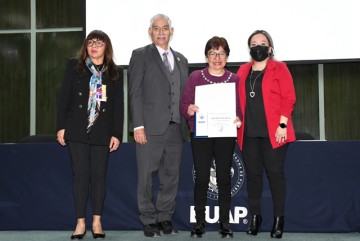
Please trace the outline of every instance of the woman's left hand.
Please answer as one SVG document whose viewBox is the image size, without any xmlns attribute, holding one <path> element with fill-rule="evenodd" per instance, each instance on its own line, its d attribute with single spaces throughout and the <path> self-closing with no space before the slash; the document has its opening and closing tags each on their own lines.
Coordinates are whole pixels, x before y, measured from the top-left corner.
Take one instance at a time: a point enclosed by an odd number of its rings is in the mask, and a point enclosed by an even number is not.
<svg viewBox="0 0 360 241">
<path fill-rule="evenodd" d="M 236 124 L 236 127 L 239 128 L 241 127 L 242 123 L 239 117 L 237 115 L 236 118 L 233 123 Z"/>
<path fill-rule="evenodd" d="M 276 142 L 280 144 L 284 143 L 287 139 L 287 128 L 281 128 L 280 125 L 277 129 L 275 134 Z"/>
<path fill-rule="evenodd" d="M 109 149 L 110 147 L 110 152 L 112 152 L 116 150 L 117 150 L 120 145 L 120 142 L 116 137 L 112 136 L 110 142 Z"/>
</svg>

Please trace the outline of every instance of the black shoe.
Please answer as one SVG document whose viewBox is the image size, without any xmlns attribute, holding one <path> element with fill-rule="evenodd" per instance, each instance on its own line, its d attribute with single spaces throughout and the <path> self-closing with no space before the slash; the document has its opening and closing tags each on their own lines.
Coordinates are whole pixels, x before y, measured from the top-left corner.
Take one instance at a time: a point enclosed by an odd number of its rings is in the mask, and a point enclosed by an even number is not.
<svg viewBox="0 0 360 241">
<path fill-rule="evenodd" d="M 105 233 L 94 233 L 93 230 L 91 230 L 93 238 L 95 239 L 99 238 L 103 238 L 101 239 L 105 238 Z"/>
<path fill-rule="evenodd" d="M 252 215 L 251 218 L 251 222 L 249 228 L 247 229 L 247 233 L 248 235 L 252 235 L 254 236 L 261 232 L 261 225 L 262 219 L 261 215 Z"/>
<path fill-rule="evenodd" d="M 274 217 L 274 222 L 272 230 L 270 235 L 272 239 L 273 238 L 281 239 L 283 234 L 284 220 L 284 216 L 280 216 L 282 217 Z"/>
<path fill-rule="evenodd" d="M 144 225 L 143 228 L 144 235 L 147 237 L 159 237 L 161 236 L 160 231 L 158 227 L 158 225 L 154 224 L 146 224 L 148 225 Z"/>
<path fill-rule="evenodd" d="M 201 238 L 204 233 L 205 235 L 205 224 L 202 222 L 197 222 L 192 231 L 191 232 L 191 237 L 194 237 Z"/>
<path fill-rule="evenodd" d="M 71 235 L 71 240 L 78 239 L 78 240 L 83 239 L 84 235 L 85 237 L 86 231 L 86 229 L 83 234 L 75 234 Z"/>
<path fill-rule="evenodd" d="M 176 234 L 179 232 L 176 229 L 175 230 L 171 222 L 171 221 L 166 220 L 168 221 L 163 221 L 158 223 L 159 229 L 165 234 Z"/>
<path fill-rule="evenodd" d="M 229 227 L 229 223 L 225 222 L 221 222 L 220 225 L 219 234 L 220 234 L 222 238 L 232 238 L 233 236 L 233 232 Z"/>
</svg>

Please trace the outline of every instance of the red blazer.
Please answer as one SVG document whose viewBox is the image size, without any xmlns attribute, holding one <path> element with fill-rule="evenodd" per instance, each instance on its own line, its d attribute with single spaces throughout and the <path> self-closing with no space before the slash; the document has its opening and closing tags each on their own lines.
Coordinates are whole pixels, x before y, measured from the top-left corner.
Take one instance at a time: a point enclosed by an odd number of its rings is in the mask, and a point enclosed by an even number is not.
<svg viewBox="0 0 360 241">
<path fill-rule="evenodd" d="M 262 91 L 267 127 L 270 140 L 273 148 L 277 148 L 283 144 L 276 143 L 275 133 L 280 121 L 280 116 L 282 115 L 288 118 L 287 129 L 287 141 L 283 143 L 292 142 L 296 140 L 295 133 L 291 117 L 296 100 L 295 92 L 292 77 L 285 63 L 270 59 L 269 58 L 262 82 Z M 241 150 L 242 149 L 245 121 L 246 100 L 247 96 L 245 85 L 246 80 L 253 62 L 246 63 L 248 64 L 241 65 L 237 73 L 239 77 L 239 96 L 243 120 L 242 125 L 237 134 L 238 144 Z"/>
</svg>

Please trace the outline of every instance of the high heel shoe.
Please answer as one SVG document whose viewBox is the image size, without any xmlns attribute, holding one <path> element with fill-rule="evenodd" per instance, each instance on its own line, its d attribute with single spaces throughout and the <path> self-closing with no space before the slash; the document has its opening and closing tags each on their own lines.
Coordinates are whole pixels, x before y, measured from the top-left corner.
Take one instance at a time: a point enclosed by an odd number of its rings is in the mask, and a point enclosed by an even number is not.
<svg viewBox="0 0 360 241">
<path fill-rule="evenodd" d="M 270 235 L 272 239 L 273 238 L 281 239 L 283 234 L 284 220 L 284 216 L 280 216 L 282 217 L 274 217 L 274 222 L 272 230 Z"/>
<path fill-rule="evenodd" d="M 85 237 L 86 231 L 85 229 L 84 233 L 80 234 L 72 234 L 71 236 L 71 240 L 78 239 L 79 240 L 83 239 L 84 235 Z"/>
<path fill-rule="evenodd" d="M 205 233 L 205 226 L 204 222 L 197 222 L 192 231 L 191 232 L 191 237 L 201 238 Z"/>
<path fill-rule="evenodd" d="M 251 222 L 249 228 L 247 229 L 247 233 L 248 235 L 252 235 L 254 236 L 258 234 L 261 230 L 262 216 L 260 215 L 252 215 L 251 218 Z"/>
<path fill-rule="evenodd" d="M 103 238 L 101 239 L 105 238 L 105 233 L 95 233 L 93 232 L 95 231 L 91 230 L 93 238 L 95 239 L 99 238 Z"/>
<path fill-rule="evenodd" d="M 222 238 L 232 238 L 233 236 L 233 231 L 230 229 L 229 224 L 228 222 L 221 222 L 220 225 L 219 234 L 220 234 Z"/>
</svg>

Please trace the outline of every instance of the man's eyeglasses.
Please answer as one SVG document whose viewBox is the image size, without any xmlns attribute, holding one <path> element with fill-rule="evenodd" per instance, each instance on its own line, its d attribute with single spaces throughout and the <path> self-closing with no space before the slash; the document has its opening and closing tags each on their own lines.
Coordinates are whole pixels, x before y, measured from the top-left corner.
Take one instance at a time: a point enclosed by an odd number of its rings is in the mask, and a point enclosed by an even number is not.
<svg viewBox="0 0 360 241">
<path fill-rule="evenodd" d="M 95 47 L 100 47 L 104 46 L 105 43 L 103 41 L 99 40 L 96 41 L 92 40 L 87 40 L 86 42 L 86 46 L 89 47 L 91 47 L 95 45 Z"/>
<path fill-rule="evenodd" d="M 224 52 L 217 53 L 212 51 L 211 51 L 208 53 L 208 57 L 211 59 L 214 59 L 218 57 L 218 55 L 220 59 L 225 59 L 227 56 L 228 55 Z"/>
</svg>

